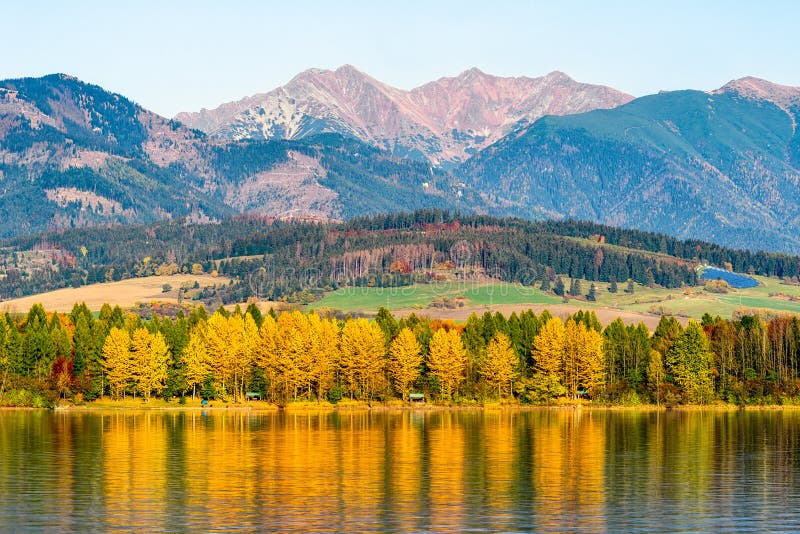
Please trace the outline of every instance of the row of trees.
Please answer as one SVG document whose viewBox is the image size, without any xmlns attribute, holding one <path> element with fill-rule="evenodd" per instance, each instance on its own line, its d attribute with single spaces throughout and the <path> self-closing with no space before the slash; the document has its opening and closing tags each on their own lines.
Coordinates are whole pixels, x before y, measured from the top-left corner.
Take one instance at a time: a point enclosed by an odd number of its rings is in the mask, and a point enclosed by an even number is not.
<svg viewBox="0 0 800 534">
<path fill-rule="evenodd" d="M 414 316 L 398 319 L 382 308 L 374 319 L 337 319 L 296 311 L 263 315 L 255 305 L 231 313 L 221 309 L 209 316 L 201 306 L 174 319 L 155 317 L 149 321 L 105 305 L 97 318 L 83 305 L 76 305 L 70 314 L 48 313 L 37 304 L 25 315 L 0 315 L 0 398 L 12 391 L 29 390 L 54 400 L 56 395 L 90 400 L 102 396 L 180 397 L 191 394 L 240 400 L 251 390 L 281 405 L 297 399 L 338 400 L 344 396 L 368 401 L 407 397 L 410 391 L 425 392 L 432 398 L 471 400 L 512 397 L 522 402 L 547 403 L 559 398 L 586 397 L 610 403 L 706 403 L 718 399 L 738 403 L 794 403 L 800 396 L 800 318 L 785 316 L 769 319 L 747 316 L 734 321 L 708 316 L 684 326 L 674 318 L 664 316 L 653 334 L 643 325 L 626 325 L 619 319 L 602 328 L 593 312 L 580 312 L 564 319 L 534 312 L 473 315 L 463 324 Z"/>
</svg>

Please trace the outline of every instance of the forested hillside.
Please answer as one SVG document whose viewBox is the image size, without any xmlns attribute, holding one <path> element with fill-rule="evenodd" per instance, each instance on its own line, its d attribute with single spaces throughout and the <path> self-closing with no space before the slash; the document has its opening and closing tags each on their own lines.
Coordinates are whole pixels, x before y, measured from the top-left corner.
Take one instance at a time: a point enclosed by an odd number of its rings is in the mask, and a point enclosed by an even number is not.
<svg viewBox="0 0 800 534">
<path fill-rule="evenodd" d="M 308 303 L 329 290 L 348 285 L 393 286 L 435 282 L 442 276 L 494 279 L 554 290 L 562 278 L 621 283 L 630 279 L 641 284 L 671 288 L 698 285 L 696 266 L 706 263 L 767 276 L 796 277 L 800 272 L 800 261 L 794 256 L 733 250 L 698 241 L 682 241 L 662 235 L 573 221 L 532 222 L 522 219 L 459 214 L 435 209 L 368 217 L 333 223 L 285 221 L 268 218 L 230 218 L 219 223 L 191 224 L 181 220 L 143 226 L 79 229 L 6 240 L 0 255 L 3 299 L 53 289 L 135 277 L 182 272 L 216 272 L 232 277 L 234 282 L 203 297 L 208 305 L 243 301 L 250 297 Z"/>
<path fill-rule="evenodd" d="M 800 152 L 796 123 L 800 108 L 800 89 L 781 88 L 794 91 L 795 100 L 773 102 L 767 95 L 744 95 L 734 89 L 724 89 L 711 94 L 698 91 L 676 91 L 639 98 L 618 108 L 562 117 L 546 117 L 502 139 L 467 162 L 462 170 L 469 184 L 480 189 L 486 201 L 528 218 L 577 218 L 632 228 L 666 232 L 681 238 L 698 238 L 738 248 L 800 252 L 796 219 L 800 213 Z"/>
<path fill-rule="evenodd" d="M 503 123 L 502 136 L 457 166 L 454 159 L 446 170 L 425 160 L 403 159 L 384 149 L 394 143 L 368 142 L 337 134 L 305 135 L 300 140 L 232 141 L 210 136 L 147 111 L 125 97 L 65 75 L 0 81 L 0 235 L 5 237 L 96 225 L 139 224 L 183 218 L 196 222 L 216 221 L 239 214 L 281 218 L 343 219 L 386 212 L 433 208 L 518 216 L 531 220 L 572 218 L 666 233 L 681 238 L 701 239 L 736 248 L 800 253 L 800 191 L 800 138 L 796 126 L 800 112 L 800 90 L 753 79 L 738 80 L 715 92 L 678 91 L 639 98 L 619 107 L 566 116 L 545 116 L 533 122 Z M 470 135 L 482 145 L 486 140 L 476 129 Z M 447 129 L 442 135 L 461 137 L 463 132 Z"/>
<path fill-rule="evenodd" d="M 105 224 L 139 224 L 180 217 L 198 221 L 216 220 L 240 213 L 290 217 L 342 218 L 393 210 L 466 205 L 472 197 L 462 193 L 453 178 L 432 169 L 429 164 L 403 161 L 358 140 L 334 135 L 311 136 L 300 141 L 223 142 L 146 110 L 122 96 L 62 74 L 42 77 L 0 81 L 0 179 L 3 185 L 0 195 L 0 237 Z"/>
</svg>

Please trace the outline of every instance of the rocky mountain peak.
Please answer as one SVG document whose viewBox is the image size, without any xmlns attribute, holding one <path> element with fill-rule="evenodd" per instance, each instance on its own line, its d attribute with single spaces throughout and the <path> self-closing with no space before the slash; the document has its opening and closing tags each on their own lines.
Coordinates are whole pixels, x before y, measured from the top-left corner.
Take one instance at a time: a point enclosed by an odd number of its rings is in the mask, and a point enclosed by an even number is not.
<svg viewBox="0 0 800 534">
<path fill-rule="evenodd" d="M 746 98 L 770 101 L 779 105 L 787 105 L 800 102 L 800 87 L 796 87 L 777 84 L 757 77 L 749 76 L 732 80 L 713 93 L 736 93 Z"/>
<path fill-rule="evenodd" d="M 503 136 L 520 120 L 533 121 L 546 114 L 560 115 L 584 112 L 599 108 L 612 108 L 630 101 L 632 97 L 611 88 L 578 83 L 559 71 L 539 78 L 492 76 L 474 66 L 454 77 L 445 77 L 408 91 L 382 83 L 349 64 L 333 70 L 309 69 L 295 76 L 289 83 L 270 92 L 223 105 L 214 110 L 178 114 L 175 118 L 191 126 L 226 139 L 279 138 L 297 139 L 318 133 L 332 132 L 350 135 L 396 154 L 417 159 L 427 159 L 436 164 L 463 161 L 472 154 Z"/>
</svg>

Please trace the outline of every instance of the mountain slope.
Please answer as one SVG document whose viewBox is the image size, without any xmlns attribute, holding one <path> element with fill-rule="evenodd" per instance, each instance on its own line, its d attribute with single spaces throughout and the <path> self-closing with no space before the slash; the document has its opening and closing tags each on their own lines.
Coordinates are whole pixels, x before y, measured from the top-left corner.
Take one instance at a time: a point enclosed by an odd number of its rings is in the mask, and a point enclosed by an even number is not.
<svg viewBox="0 0 800 534">
<path fill-rule="evenodd" d="M 790 251 L 800 251 L 800 190 L 799 149 L 795 122 L 799 109 L 792 98 L 778 104 L 740 88 L 751 85 L 734 83 L 712 94 L 696 91 L 678 91 L 644 97 L 612 110 L 601 110 L 565 117 L 547 117 L 504 138 L 478 155 L 461 169 L 475 187 L 483 191 L 485 200 L 510 212 L 530 217 L 573 217 L 629 227 L 662 231 L 681 237 L 697 237 L 732 246 Z"/>
<path fill-rule="evenodd" d="M 462 161 L 508 132 L 514 124 L 522 120 L 531 122 L 546 114 L 560 115 L 614 107 L 631 100 L 630 96 L 607 87 L 577 83 L 563 73 L 555 72 L 539 78 L 504 78 L 488 75 L 477 69 L 469 70 L 456 77 L 440 79 L 409 91 L 400 90 L 380 82 L 348 65 L 334 71 L 314 69 L 301 73 L 285 85 L 270 92 L 223 105 L 213 110 L 177 114 L 176 120 L 224 139 L 298 139 L 321 132 L 332 132 L 352 136 L 403 157 L 431 160 L 434 164 Z"/>
<path fill-rule="evenodd" d="M 343 217 L 396 209 L 442 206 L 451 195 L 436 188 L 439 184 L 449 192 L 447 180 L 432 173 L 428 165 L 402 161 L 359 142 L 334 136 L 275 142 L 229 142 L 218 140 L 147 111 L 126 98 L 63 74 L 42 77 L 0 81 L 0 236 L 87 225 L 148 222 L 173 217 L 188 217 L 194 220 L 217 219 L 230 214 L 249 212 L 273 216 Z"/>
<path fill-rule="evenodd" d="M 6 235 L 45 228 L 104 223 L 125 223 L 151 221 L 171 216 L 197 215 L 219 217 L 233 212 L 209 196 L 206 178 L 210 175 L 202 156 L 206 141 L 204 137 L 180 124 L 148 112 L 124 97 L 66 75 L 52 75 L 39 78 L 0 81 L 0 153 L 3 193 L 0 197 L 0 234 Z"/>
</svg>

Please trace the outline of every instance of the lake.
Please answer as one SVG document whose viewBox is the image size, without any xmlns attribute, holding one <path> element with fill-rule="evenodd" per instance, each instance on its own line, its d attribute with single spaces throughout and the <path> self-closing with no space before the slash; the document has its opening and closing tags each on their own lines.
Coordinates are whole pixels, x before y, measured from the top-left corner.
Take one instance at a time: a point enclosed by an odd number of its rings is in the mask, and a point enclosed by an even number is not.
<svg viewBox="0 0 800 534">
<path fill-rule="evenodd" d="M 0 411 L 0 530 L 80 531 L 127 530 L 195 532 L 213 530 L 320 530 L 331 531 L 444 530 L 639 531 L 800 530 L 800 411 L 599 411 L 565 409 L 522 411 L 430 411 L 302 413 L 261 413 L 242 411 L 193 411 L 89 412 Z"/>
</svg>

